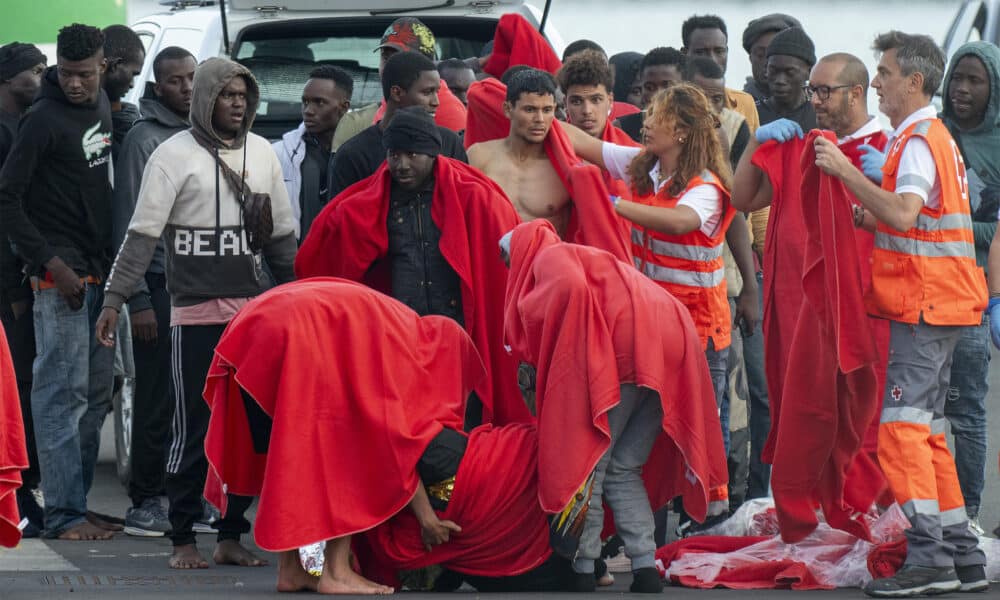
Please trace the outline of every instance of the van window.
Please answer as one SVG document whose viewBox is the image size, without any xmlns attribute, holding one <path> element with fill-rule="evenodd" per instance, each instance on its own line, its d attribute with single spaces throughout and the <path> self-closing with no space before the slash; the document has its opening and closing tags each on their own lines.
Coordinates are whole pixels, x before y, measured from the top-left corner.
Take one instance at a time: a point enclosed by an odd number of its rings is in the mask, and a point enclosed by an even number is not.
<svg viewBox="0 0 1000 600">
<path fill-rule="evenodd" d="M 246 40 L 239 45 L 235 59 L 252 71 L 260 85 L 262 103 L 258 115 L 275 117 L 290 116 L 298 118 L 302 91 L 310 71 L 321 64 L 331 64 L 346 70 L 354 80 L 352 106 L 357 107 L 382 100 L 382 91 L 378 71 L 380 55 L 374 51 L 379 44 L 380 36 L 321 37 Z M 437 37 L 438 57 L 442 59 L 451 57 L 466 58 L 478 55 L 484 43 L 480 40 L 451 37 Z"/>
</svg>

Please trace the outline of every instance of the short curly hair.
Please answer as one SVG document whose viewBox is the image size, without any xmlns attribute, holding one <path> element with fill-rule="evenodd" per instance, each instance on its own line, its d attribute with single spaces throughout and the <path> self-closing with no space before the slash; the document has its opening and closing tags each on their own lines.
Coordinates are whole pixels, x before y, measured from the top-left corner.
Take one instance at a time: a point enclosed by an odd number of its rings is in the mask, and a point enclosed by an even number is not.
<svg viewBox="0 0 1000 600">
<path fill-rule="evenodd" d="M 83 24 L 75 23 L 60 29 L 57 38 L 57 55 L 68 60 L 77 61 L 87 59 L 102 51 L 104 43 L 104 34 L 99 28 Z"/>
<path fill-rule="evenodd" d="M 557 74 L 559 84 L 563 92 L 567 94 L 570 87 L 576 85 L 583 85 L 590 86 L 603 85 L 608 92 L 612 92 L 614 88 L 614 80 L 609 63 L 604 55 L 594 50 L 584 50 L 572 55 L 563 65 Z"/>
</svg>

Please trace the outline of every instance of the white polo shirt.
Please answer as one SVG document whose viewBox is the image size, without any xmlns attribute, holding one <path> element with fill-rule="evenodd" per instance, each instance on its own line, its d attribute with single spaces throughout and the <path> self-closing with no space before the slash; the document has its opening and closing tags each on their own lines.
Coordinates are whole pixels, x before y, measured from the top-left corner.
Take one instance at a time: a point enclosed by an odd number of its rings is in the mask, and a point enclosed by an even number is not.
<svg viewBox="0 0 1000 600">
<path fill-rule="evenodd" d="M 700 231 L 710 237 L 714 236 L 723 212 L 721 197 L 719 191 L 715 186 L 707 184 L 701 184 L 690 189 L 679 198 L 677 206 L 688 206 L 700 217 Z M 641 148 L 622 146 L 607 142 L 603 142 L 602 153 L 606 170 L 616 179 L 632 185 L 627 170 L 629 165 L 642 150 Z M 670 177 L 658 183 L 660 174 L 660 164 L 658 160 L 648 175 L 656 186 L 654 191 L 658 192 L 670 182 Z"/>
<path fill-rule="evenodd" d="M 919 196 L 927 208 L 934 209 L 940 207 L 941 188 L 934 159 L 929 145 L 922 137 L 911 137 L 907 142 L 902 152 L 898 166 L 895 193 L 910 193 Z M 937 118 L 937 113 L 934 107 L 929 105 L 912 113 L 893 131 L 889 139 L 888 148 L 892 145 L 896 138 L 917 121 Z"/>
</svg>

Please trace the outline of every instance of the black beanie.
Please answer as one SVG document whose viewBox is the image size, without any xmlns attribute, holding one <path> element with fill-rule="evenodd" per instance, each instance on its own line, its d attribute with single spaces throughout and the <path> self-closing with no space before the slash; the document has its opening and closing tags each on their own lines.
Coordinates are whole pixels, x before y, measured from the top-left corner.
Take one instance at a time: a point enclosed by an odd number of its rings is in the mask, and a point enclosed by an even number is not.
<svg viewBox="0 0 1000 600">
<path fill-rule="evenodd" d="M 742 40 L 742 45 L 745 51 L 749 54 L 753 45 L 762 35 L 772 32 L 779 32 L 792 27 L 801 27 L 801 23 L 795 18 L 789 15 L 781 13 L 773 13 L 753 20 L 749 23 L 743 33 Z"/>
<path fill-rule="evenodd" d="M 816 60 L 814 44 L 801 27 L 791 27 L 778 33 L 773 39 L 766 52 L 766 56 L 783 55 L 792 56 L 800 59 L 807 63 L 809 67 L 815 66 Z"/>
<path fill-rule="evenodd" d="M 387 150 L 392 150 L 436 156 L 441 153 L 442 139 L 432 116 L 421 107 L 414 106 L 396 110 L 383 134 L 383 144 Z"/>
<path fill-rule="evenodd" d="M 47 63 L 46 57 L 35 45 L 16 42 L 12 42 L 0 47 L 0 81 L 8 81 L 23 71 L 27 70 L 39 64 Z"/>
</svg>

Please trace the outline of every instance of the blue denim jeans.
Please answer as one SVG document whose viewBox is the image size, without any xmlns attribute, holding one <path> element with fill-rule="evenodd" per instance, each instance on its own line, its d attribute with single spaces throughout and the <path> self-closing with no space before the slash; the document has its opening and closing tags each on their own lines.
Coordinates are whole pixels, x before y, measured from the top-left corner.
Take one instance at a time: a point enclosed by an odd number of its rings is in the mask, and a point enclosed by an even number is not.
<svg viewBox="0 0 1000 600">
<path fill-rule="evenodd" d="M 761 325 L 757 325 L 750 336 L 743 337 L 743 356 L 746 372 L 749 394 L 749 424 L 751 444 L 750 469 L 747 487 L 747 499 L 765 497 L 769 495 L 770 474 L 771 466 L 761 462 L 760 457 L 771 427 L 767 385 L 764 367 L 764 342 Z M 760 292 L 761 313 L 763 314 L 763 294 L 762 273 L 758 272 L 757 279 Z"/>
<path fill-rule="evenodd" d="M 705 354 L 713 386 L 717 408 L 720 412 L 720 420 L 723 438 L 728 452 L 728 409 L 726 413 L 726 420 L 722 423 L 722 410 L 728 384 L 728 368 L 729 347 L 719 350 L 715 349 L 714 342 L 710 338 Z"/>
<path fill-rule="evenodd" d="M 955 451 L 954 455 L 959 481 L 969 518 L 977 518 L 984 486 L 987 452 L 987 420 L 985 399 L 988 392 L 988 373 L 991 350 L 989 317 L 984 315 L 982 323 L 977 327 L 966 327 L 955 349 L 944 413 L 951 426 Z"/>
<path fill-rule="evenodd" d="M 33 382 L 31 399 L 45 507 L 45 536 L 55 537 L 84 521 L 87 508 L 86 497 L 93 481 L 103 421 L 111 406 L 114 350 L 100 345 L 95 339 L 95 325 L 103 303 L 103 289 L 99 286 L 87 285 L 83 308 L 73 311 L 55 288 L 35 292 L 33 311 L 37 353 L 33 366 Z"/>
</svg>

